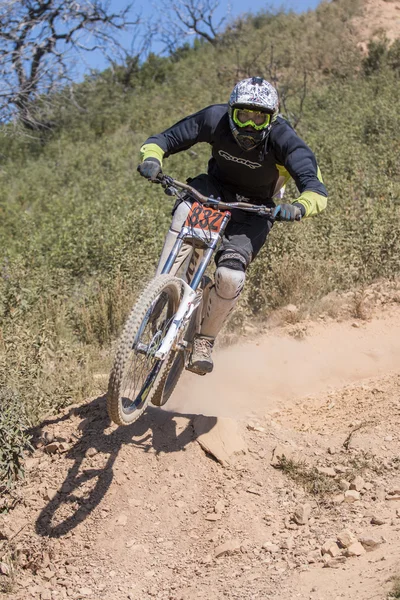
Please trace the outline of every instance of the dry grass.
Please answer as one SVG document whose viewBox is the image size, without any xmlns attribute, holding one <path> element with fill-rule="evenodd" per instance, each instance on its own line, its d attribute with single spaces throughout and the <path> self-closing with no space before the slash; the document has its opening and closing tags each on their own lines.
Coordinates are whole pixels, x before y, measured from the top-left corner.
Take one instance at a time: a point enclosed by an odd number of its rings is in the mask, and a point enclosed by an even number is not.
<svg viewBox="0 0 400 600">
<path fill-rule="evenodd" d="M 358 319 L 365 321 L 369 319 L 371 315 L 371 312 L 367 305 L 367 301 L 364 287 L 354 294 L 353 307 L 353 316 Z"/>
<path fill-rule="evenodd" d="M 395 598 L 400 599 L 400 575 L 397 575 L 392 578 L 393 585 L 392 590 L 388 593 L 388 598 Z"/>
<path fill-rule="evenodd" d="M 296 461 L 292 459 L 287 459 L 283 456 L 278 459 L 278 468 L 297 484 L 302 486 L 307 492 L 315 496 L 324 496 L 332 494 L 338 491 L 337 482 L 333 479 L 317 471 L 316 467 L 309 467 L 304 461 Z"/>
</svg>

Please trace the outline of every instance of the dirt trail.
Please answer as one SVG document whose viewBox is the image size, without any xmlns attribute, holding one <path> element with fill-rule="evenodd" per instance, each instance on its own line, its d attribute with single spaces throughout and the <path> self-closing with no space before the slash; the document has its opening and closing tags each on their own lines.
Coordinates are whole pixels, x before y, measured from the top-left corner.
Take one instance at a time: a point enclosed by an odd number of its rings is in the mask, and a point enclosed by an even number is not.
<svg viewBox="0 0 400 600">
<path fill-rule="evenodd" d="M 400 361 L 400 305 L 392 301 L 369 322 L 307 323 L 304 340 L 292 339 L 292 326 L 217 352 L 215 373 L 205 379 L 187 374 L 165 410 L 150 408 L 139 422 L 128 428 L 117 428 L 108 422 L 102 397 L 49 419 L 37 433 L 35 453 L 27 461 L 28 477 L 19 489 L 15 508 L 0 518 L 0 532 L 3 560 L 15 566 L 13 590 L 5 598 L 49 600 L 91 598 L 109 600 L 155 598 L 162 600 L 222 599 L 331 600 L 344 599 L 385 600 L 391 585 L 389 578 L 400 571 L 400 442 L 399 425 Z M 221 423 L 236 422 L 246 452 L 231 456 L 225 468 L 204 452 L 197 441 L 196 425 L 199 412 L 209 416 L 201 424 L 211 433 L 220 431 Z M 297 473 L 284 472 L 271 465 L 283 448 L 285 455 L 301 462 Z M 350 530 L 349 549 L 338 543 L 342 529 Z M 13 578 L 9 575 L 0 575 L 3 586 Z"/>
<path fill-rule="evenodd" d="M 304 340 L 300 341 L 286 335 L 269 335 L 257 341 L 251 341 L 219 352 L 216 358 L 216 369 L 209 377 L 193 379 L 189 374 L 184 376 L 178 390 L 168 405 L 169 410 L 242 418 L 251 412 L 264 413 L 281 407 L 297 398 L 312 394 L 322 393 L 369 377 L 373 377 L 395 369 L 400 365 L 400 321 L 396 312 L 392 315 L 386 314 L 384 319 L 376 319 L 371 322 L 352 322 L 357 328 L 348 323 L 312 324 L 307 325 L 308 333 Z"/>
</svg>

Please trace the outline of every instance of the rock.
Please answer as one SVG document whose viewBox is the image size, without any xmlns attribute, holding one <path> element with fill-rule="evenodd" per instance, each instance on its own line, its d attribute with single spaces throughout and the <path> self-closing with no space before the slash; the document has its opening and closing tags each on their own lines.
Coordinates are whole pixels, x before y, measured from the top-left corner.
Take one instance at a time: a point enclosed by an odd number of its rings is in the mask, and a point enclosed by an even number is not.
<svg viewBox="0 0 400 600">
<path fill-rule="evenodd" d="M 292 314 L 294 314 L 298 313 L 299 310 L 297 306 L 293 304 L 289 304 L 284 307 L 283 306 L 283 310 Z"/>
<path fill-rule="evenodd" d="M 347 470 L 348 472 L 348 467 L 347 467 L 344 465 L 338 464 L 334 467 L 336 472 L 341 474 L 346 473 Z"/>
<path fill-rule="evenodd" d="M 377 549 L 382 543 L 382 538 L 377 536 L 373 534 L 369 534 L 359 537 L 359 541 L 367 552 L 370 552 Z"/>
<path fill-rule="evenodd" d="M 360 556 L 366 553 L 366 551 L 360 542 L 357 541 L 346 548 L 345 555 L 349 557 Z"/>
<path fill-rule="evenodd" d="M 55 577 L 56 573 L 51 570 L 50 568 L 46 568 L 42 573 L 42 577 L 48 581 Z"/>
<path fill-rule="evenodd" d="M 288 461 L 294 459 L 295 453 L 293 449 L 287 446 L 279 444 L 273 449 L 270 464 L 276 468 L 280 468 L 282 460 L 286 459 Z"/>
<path fill-rule="evenodd" d="M 355 490 L 359 492 L 363 490 L 365 487 L 365 482 L 363 478 L 359 476 L 356 476 L 354 480 L 351 482 L 350 486 L 350 490 Z"/>
<path fill-rule="evenodd" d="M 232 554 L 240 551 L 240 546 L 241 546 L 240 542 L 236 539 L 232 540 L 230 540 L 220 545 L 214 550 L 214 554 L 215 558 L 219 558 L 219 557 Z"/>
<path fill-rule="evenodd" d="M 52 595 L 50 590 L 44 589 L 40 592 L 40 596 L 41 600 L 52 600 Z"/>
<path fill-rule="evenodd" d="M 396 501 L 400 500 L 400 494 L 394 494 L 392 495 L 387 495 L 385 499 L 391 501 Z"/>
<path fill-rule="evenodd" d="M 51 501 L 55 498 L 57 494 L 57 490 L 55 489 L 46 488 L 44 492 L 43 497 L 46 501 Z"/>
<path fill-rule="evenodd" d="M 338 539 L 339 545 L 343 548 L 347 548 L 358 541 L 356 536 L 349 530 L 345 529 L 340 532 L 337 536 L 337 541 Z"/>
<path fill-rule="evenodd" d="M 224 466 L 231 464 L 233 455 L 246 453 L 247 449 L 244 441 L 239 433 L 238 424 L 234 419 L 210 417 L 202 415 L 197 415 L 193 422 L 194 431 L 198 442 L 202 448 Z"/>
<path fill-rule="evenodd" d="M 251 430 L 252 431 L 259 432 L 261 433 L 266 431 L 265 428 L 259 425 L 257 425 L 251 422 L 250 421 L 247 425 L 247 429 Z"/>
<path fill-rule="evenodd" d="M 359 500 L 360 498 L 360 494 L 358 491 L 354 490 L 349 490 L 345 492 L 344 497 L 344 502 L 347 503 L 353 503 Z"/>
<path fill-rule="evenodd" d="M 54 454 L 58 452 L 60 444 L 61 443 L 55 442 L 49 443 L 51 444 L 46 445 L 44 449 L 46 453 L 50 454 Z"/>
<path fill-rule="evenodd" d="M 223 501 L 222 500 L 218 500 L 214 508 L 215 513 L 217 514 L 221 514 L 223 511 L 225 507 L 225 505 Z"/>
<path fill-rule="evenodd" d="M 55 437 L 53 432 L 49 431 L 44 431 L 42 436 L 43 442 L 47 445 L 55 441 Z"/>
<path fill-rule="evenodd" d="M 307 554 L 307 561 L 309 564 L 313 564 L 317 562 L 321 561 L 321 554 L 320 550 L 313 550 Z"/>
<path fill-rule="evenodd" d="M 321 474 L 330 477 L 335 477 L 336 475 L 336 470 L 330 467 L 317 467 L 316 470 Z"/>
<path fill-rule="evenodd" d="M 310 504 L 308 503 L 307 503 L 303 505 L 298 505 L 293 516 L 293 520 L 299 525 L 305 525 L 307 524 L 310 517 L 312 508 Z"/>
<path fill-rule="evenodd" d="M 346 557 L 344 556 L 338 556 L 334 558 L 329 558 L 324 560 L 324 567 L 327 568 L 340 568 L 346 561 Z"/>
<path fill-rule="evenodd" d="M 80 595 L 81 595 L 85 597 L 91 596 L 93 595 L 93 591 L 90 588 L 84 587 L 79 590 Z M 146 575 L 147 577 L 147 572 Z"/>
<path fill-rule="evenodd" d="M 372 516 L 371 521 L 370 521 L 372 525 L 376 525 L 378 526 L 383 525 L 385 524 L 385 520 L 383 518 L 376 516 Z"/>
<path fill-rule="evenodd" d="M 92 447 L 91 447 L 87 449 L 86 453 L 86 457 L 91 457 L 95 456 L 98 452 L 96 448 Z"/>
<path fill-rule="evenodd" d="M 344 494 L 338 494 L 332 497 L 333 504 L 342 504 L 340 503 L 344 502 L 345 498 Z"/>
<path fill-rule="evenodd" d="M 343 479 L 342 478 L 339 482 L 339 488 L 345 492 L 349 490 L 350 488 L 350 483 L 347 481 Z"/>
<path fill-rule="evenodd" d="M 221 513 L 210 513 L 205 516 L 205 520 L 210 521 L 216 521 L 220 520 L 222 516 Z"/>
<path fill-rule="evenodd" d="M 25 459 L 24 464 L 26 471 L 31 471 L 39 467 L 40 463 L 40 458 L 32 457 L 30 457 Z"/>
<path fill-rule="evenodd" d="M 282 541 L 280 545 L 280 548 L 284 550 L 292 550 L 294 545 L 294 541 L 292 537 L 288 537 L 288 538 Z"/>
<path fill-rule="evenodd" d="M 263 543 L 262 548 L 268 552 L 269 552 L 272 554 L 279 552 L 280 548 L 277 544 L 272 543 L 268 541 L 268 542 Z"/>
<path fill-rule="evenodd" d="M 340 554 L 340 550 L 335 540 L 327 540 L 321 548 L 321 551 L 322 555 L 328 554 L 329 555 L 334 558 Z"/>
<path fill-rule="evenodd" d="M 379 501 L 383 501 L 385 498 L 385 491 L 384 487 L 380 486 L 376 488 L 373 498 Z"/>
<path fill-rule="evenodd" d="M 0 562 L 0 573 L 3 575 L 9 576 L 11 571 L 9 566 L 8 564 L 4 562 Z"/>
</svg>

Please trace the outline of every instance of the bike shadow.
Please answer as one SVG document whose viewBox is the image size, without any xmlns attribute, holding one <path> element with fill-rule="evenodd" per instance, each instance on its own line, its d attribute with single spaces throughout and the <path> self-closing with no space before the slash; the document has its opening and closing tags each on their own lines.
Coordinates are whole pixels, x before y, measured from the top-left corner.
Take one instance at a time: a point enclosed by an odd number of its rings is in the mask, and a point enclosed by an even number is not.
<svg viewBox="0 0 400 600">
<path fill-rule="evenodd" d="M 44 537 L 59 538 L 66 535 L 84 521 L 101 502 L 111 485 L 114 477 L 114 465 L 121 448 L 126 445 L 133 445 L 143 452 L 166 453 L 178 452 L 184 450 L 188 444 L 197 438 L 191 421 L 198 415 L 171 412 L 150 406 L 137 422 L 130 426 L 111 429 L 111 424 L 106 411 L 105 397 L 101 396 L 73 410 L 74 416 L 81 419 L 77 429 L 82 433 L 65 455 L 67 459 L 72 459 L 73 463 L 56 494 L 42 510 L 36 521 L 35 532 Z M 69 414 L 63 417 L 46 420 L 33 434 L 33 441 L 39 439 L 41 429 L 45 426 L 58 424 L 69 419 Z M 100 454 L 107 457 L 103 466 L 90 468 L 90 456 Z M 217 417 L 203 417 L 203 433 L 211 430 L 217 422 Z M 134 479 L 135 474 L 132 470 L 129 478 Z"/>
</svg>

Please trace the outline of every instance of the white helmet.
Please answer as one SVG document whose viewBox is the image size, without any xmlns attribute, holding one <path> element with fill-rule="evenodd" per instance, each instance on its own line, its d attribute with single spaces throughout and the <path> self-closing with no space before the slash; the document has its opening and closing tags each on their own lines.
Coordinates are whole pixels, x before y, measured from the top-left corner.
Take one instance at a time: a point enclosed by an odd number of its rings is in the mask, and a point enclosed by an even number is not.
<svg viewBox="0 0 400 600">
<path fill-rule="evenodd" d="M 238 82 L 232 92 L 228 104 L 229 119 L 232 132 L 236 140 L 241 147 L 246 150 L 251 150 L 265 140 L 270 131 L 272 123 L 276 120 L 279 110 L 279 100 L 277 91 L 270 83 L 260 77 L 252 77 Z M 261 119 L 262 123 L 257 124 L 252 121 L 240 120 L 241 112 L 245 113 L 246 109 L 252 111 L 256 111 L 270 115 L 269 118 Z M 250 122 L 252 127 L 247 127 Z"/>
</svg>

